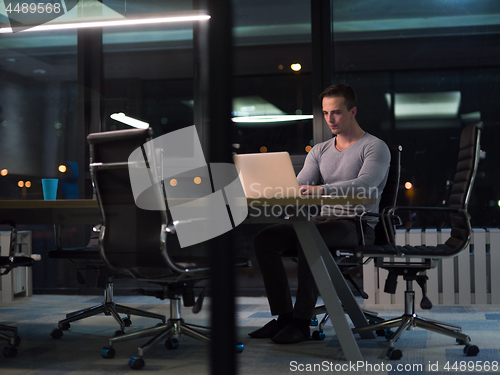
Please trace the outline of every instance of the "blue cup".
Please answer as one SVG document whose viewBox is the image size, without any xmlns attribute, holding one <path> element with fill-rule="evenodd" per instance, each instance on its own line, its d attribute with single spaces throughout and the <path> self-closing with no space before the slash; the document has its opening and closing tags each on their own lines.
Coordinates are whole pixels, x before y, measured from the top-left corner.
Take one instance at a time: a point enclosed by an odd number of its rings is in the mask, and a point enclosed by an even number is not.
<svg viewBox="0 0 500 375">
<path fill-rule="evenodd" d="M 57 195 L 58 179 L 42 179 L 42 185 L 44 200 L 55 200 Z"/>
</svg>

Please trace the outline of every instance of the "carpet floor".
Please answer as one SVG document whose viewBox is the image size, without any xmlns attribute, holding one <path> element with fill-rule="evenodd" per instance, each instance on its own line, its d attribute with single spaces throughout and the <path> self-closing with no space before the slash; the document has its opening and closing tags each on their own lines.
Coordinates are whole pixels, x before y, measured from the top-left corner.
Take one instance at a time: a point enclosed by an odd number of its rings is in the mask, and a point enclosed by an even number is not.
<svg viewBox="0 0 500 375">
<path fill-rule="evenodd" d="M 456 344 L 453 338 L 419 329 L 405 332 L 397 343 L 397 347 L 403 351 L 403 357 L 399 360 L 389 360 L 386 356 L 388 344 L 383 336 L 370 340 L 357 338 L 357 342 L 364 360 L 359 363 L 350 363 L 346 360 L 330 323 L 325 326 L 325 340 L 313 340 L 293 345 L 278 345 L 267 339 L 252 339 L 247 334 L 271 320 L 266 298 L 243 297 L 237 299 L 237 316 L 238 338 L 244 345 L 244 351 L 237 355 L 239 374 L 252 375 L 258 374 L 321 373 L 346 374 L 356 372 L 364 374 L 446 374 L 483 373 L 488 374 L 500 372 L 500 306 L 435 306 L 432 310 L 420 313 L 424 317 L 461 326 L 463 330 L 481 350 L 476 357 L 468 357 L 463 352 L 463 345 Z M 17 326 L 21 340 L 16 357 L 11 358 L 0 355 L 0 371 L 1 375 L 64 374 L 117 374 L 138 373 L 128 365 L 130 357 L 137 355 L 137 348 L 150 339 L 142 338 L 113 344 L 116 354 L 112 359 L 104 359 L 100 353 L 119 326 L 111 316 L 99 315 L 76 322 L 58 339 L 52 338 L 50 333 L 67 313 L 103 303 L 103 296 L 86 296 L 36 295 L 32 297 L 17 298 L 12 302 L 0 302 L 0 320 L 1 324 Z M 168 351 L 162 341 L 144 355 L 145 366 L 140 371 L 150 374 L 186 375 L 210 374 L 208 345 L 183 334 L 179 339 L 179 348 Z M 168 315 L 170 303 L 143 296 L 117 296 L 115 302 L 124 305 Z M 207 298 L 205 305 L 200 314 L 194 314 L 187 308 L 182 309 L 183 318 L 186 322 L 202 325 L 208 324 L 211 303 Z M 132 323 L 127 332 L 155 326 L 158 322 L 153 319 L 132 316 Z M 391 318 L 401 314 L 401 310 L 390 310 L 378 309 L 379 317 Z"/>
</svg>

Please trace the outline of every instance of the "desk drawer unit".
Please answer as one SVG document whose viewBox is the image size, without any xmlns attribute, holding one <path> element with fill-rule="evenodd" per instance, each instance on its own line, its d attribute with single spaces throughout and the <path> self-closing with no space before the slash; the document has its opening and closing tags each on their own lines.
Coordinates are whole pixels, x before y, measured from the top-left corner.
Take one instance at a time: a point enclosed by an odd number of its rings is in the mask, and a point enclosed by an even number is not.
<svg viewBox="0 0 500 375">
<path fill-rule="evenodd" d="M 1 301 L 12 301 L 16 295 L 31 296 L 32 294 L 32 272 L 31 267 L 18 267 L 0 278 L 0 287 Z M 18 251 L 19 255 L 32 256 L 32 235 L 31 231 L 19 231 L 17 241 Z M 9 252 L 10 235 L 11 231 L 0 231 L 0 250 L 2 256 L 8 256 Z"/>
</svg>

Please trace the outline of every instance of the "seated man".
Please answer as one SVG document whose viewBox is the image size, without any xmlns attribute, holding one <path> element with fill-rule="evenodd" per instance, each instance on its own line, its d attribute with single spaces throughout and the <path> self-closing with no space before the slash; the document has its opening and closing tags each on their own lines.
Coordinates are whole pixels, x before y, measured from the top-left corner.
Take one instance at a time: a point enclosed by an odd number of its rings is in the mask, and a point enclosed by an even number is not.
<svg viewBox="0 0 500 375">
<path fill-rule="evenodd" d="M 390 160 L 390 152 L 385 142 L 362 130 L 356 119 L 357 105 L 355 92 L 349 85 L 337 84 L 326 88 L 320 96 L 324 117 L 335 138 L 315 145 L 307 156 L 303 167 L 297 177 L 301 194 L 314 195 L 328 195 L 369 196 L 378 198 L 376 205 L 364 206 L 364 211 L 377 212 L 381 194 L 387 179 Z M 249 333 L 252 338 L 270 338 L 277 343 L 297 343 L 310 339 L 309 327 L 318 295 L 318 290 L 292 225 L 288 224 L 278 224 L 267 228 L 256 235 L 254 242 L 255 253 L 262 275 L 272 315 L 278 315 L 277 320 L 273 319 L 261 328 Z M 313 219 L 328 248 L 352 248 L 360 243 L 361 234 L 353 217 L 352 206 L 322 206 L 321 215 Z M 281 257 L 285 256 L 298 256 L 298 285 L 295 305 L 293 306 L 286 272 Z M 374 228 L 377 222 L 377 217 L 368 217 L 364 230 L 365 244 L 374 244 Z"/>
</svg>

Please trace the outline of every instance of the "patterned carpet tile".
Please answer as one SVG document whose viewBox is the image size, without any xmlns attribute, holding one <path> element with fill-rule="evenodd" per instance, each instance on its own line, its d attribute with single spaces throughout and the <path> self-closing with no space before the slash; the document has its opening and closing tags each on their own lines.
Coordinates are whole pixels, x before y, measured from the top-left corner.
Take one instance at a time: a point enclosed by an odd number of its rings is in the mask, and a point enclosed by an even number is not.
<svg viewBox="0 0 500 375">
<path fill-rule="evenodd" d="M 127 365 L 129 360 L 138 353 L 138 348 L 150 338 L 141 338 L 113 344 L 116 354 L 111 360 L 101 357 L 101 349 L 108 346 L 108 340 L 120 326 L 112 317 L 101 314 L 73 323 L 60 339 L 51 338 L 50 333 L 68 313 L 102 303 L 103 298 L 94 296 L 58 296 L 36 295 L 30 298 L 20 298 L 12 302 L 0 304 L 0 321 L 4 324 L 17 326 L 22 340 L 15 358 L 0 357 L 1 375 L 116 374 L 138 373 Z M 500 359 L 500 315 L 493 306 L 437 306 L 438 308 L 420 313 L 425 317 L 461 326 L 463 331 L 481 351 L 475 358 L 464 355 L 464 345 L 457 344 L 453 338 L 417 328 L 404 332 L 394 346 L 404 354 L 400 360 L 390 360 L 386 356 L 389 346 L 386 338 L 378 336 L 374 339 L 355 338 L 364 361 L 358 364 L 357 372 L 367 374 L 402 374 L 499 373 L 500 368 L 494 367 Z M 238 331 L 238 338 L 245 346 L 244 352 L 237 355 L 239 374 L 248 375 L 262 374 L 319 373 L 352 374 L 353 364 L 346 361 L 342 348 L 330 322 L 325 325 L 325 340 L 310 340 L 296 345 L 278 345 L 267 339 L 252 339 L 247 334 L 272 319 L 266 298 L 238 298 L 236 307 Z M 179 347 L 174 350 L 167 350 L 162 340 L 144 355 L 145 366 L 143 370 L 149 374 L 190 375 L 210 374 L 210 351 L 208 345 L 183 334 L 179 339 Z M 149 297 L 121 297 L 115 297 L 117 303 L 162 314 L 169 315 L 169 303 Z M 210 301 L 207 297 L 203 310 L 197 315 L 188 308 L 182 308 L 183 319 L 187 322 L 207 326 L 210 316 Z M 159 322 L 155 319 L 132 316 L 132 326 L 125 330 L 131 332 L 154 326 Z M 384 318 L 392 318 L 401 314 L 397 309 L 381 310 L 378 315 Z M 311 326 L 311 332 L 318 328 Z"/>
</svg>

